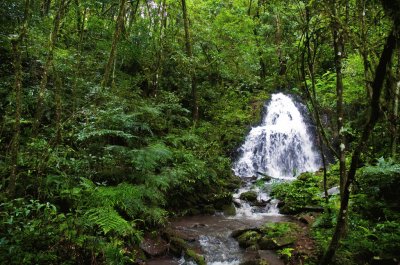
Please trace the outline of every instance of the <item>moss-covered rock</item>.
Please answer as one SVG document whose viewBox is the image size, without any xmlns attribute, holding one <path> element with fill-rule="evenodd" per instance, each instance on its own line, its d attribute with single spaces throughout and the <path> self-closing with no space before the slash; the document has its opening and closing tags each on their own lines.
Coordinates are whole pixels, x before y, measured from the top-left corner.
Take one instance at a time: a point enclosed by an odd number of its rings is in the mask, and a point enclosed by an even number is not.
<svg viewBox="0 0 400 265">
<path fill-rule="evenodd" d="M 205 260 L 203 256 L 195 252 L 194 250 L 190 249 L 186 249 L 185 254 L 185 256 L 191 259 L 199 265 L 206 265 L 206 264 Z"/>
<path fill-rule="evenodd" d="M 261 237 L 261 236 L 258 232 L 254 231 L 248 231 L 244 233 L 237 238 L 239 245 L 240 246 L 244 248 L 255 246 L 257 246 L 258 242 L 258 241 Z"/>
<path fill-rule="evenodd" d="M 225 216 L 232 216 L 236 215 L 236 209 L 233 203 L 232 203 L 228 205 L 225 205 L 223 208 L 223 212 Z"/>
<path fill-rule="evenodd" d="M 246 191 L 248 192 L 244 192 L 240 194 L 240 199 L 241 199 L 248 202 L 253 202 L 253 203 L 257 201 L 258 194 L 254 191 Z"/>
<path fill-rule="evenodd" d="M 272 238 L 265 236 L 260 239 L 258 243 L 260 249 L 264 250 L 279 249 L 283 248 L 290 245 L 294 244 L 296 240 L 296 237 L 288 235 L 289 236 L 284 236 Z"/>
</svg>

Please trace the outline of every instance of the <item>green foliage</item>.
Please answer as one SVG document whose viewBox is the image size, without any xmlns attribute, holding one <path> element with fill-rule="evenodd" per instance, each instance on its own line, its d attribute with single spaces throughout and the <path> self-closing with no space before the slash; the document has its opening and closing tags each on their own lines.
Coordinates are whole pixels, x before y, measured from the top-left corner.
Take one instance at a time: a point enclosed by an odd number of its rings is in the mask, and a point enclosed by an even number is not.
<svg viewBox="0 0 400 265">
<path fill-rule="evenodd" d="M 290 260 L 291 256 L 292 258 L 293 253 L 292 253 L 294 249 L 292 248 L 284 248 L 282 249 L 277 251 L 278 255 L 284 259 L 285 260 Z"/>
<path fill-rule="evenodd" d="M 321 181 L 321 177 L 317 175 L 310 173 L 304 173 L 297 178 L 299 179 L 289 182 L 275 183 L 272 187 L 271 195 L 280 200 L 284 202 L 284 206 L 280 209 L 282 213 L 296 213 L 300 211 L 307 206 L 319 205 L 322 200 L 321 195 L 321 191 L 319 187 Z"/>
<path fill-rule="evenodd" d="M 54 205 L 49 203 L 41 203 L 36 200 L 15 199 L 11 201 L 1 203 L 0 226 L 0 254 L 3 262 L 10 264 L 71 264 L 75 257 L 66 249 L 73 234 L 72 228 L 73 220 L 70 215 L 59 213 Z M 71 257 L 66 260 L 67 256 Z"/>
</svg>

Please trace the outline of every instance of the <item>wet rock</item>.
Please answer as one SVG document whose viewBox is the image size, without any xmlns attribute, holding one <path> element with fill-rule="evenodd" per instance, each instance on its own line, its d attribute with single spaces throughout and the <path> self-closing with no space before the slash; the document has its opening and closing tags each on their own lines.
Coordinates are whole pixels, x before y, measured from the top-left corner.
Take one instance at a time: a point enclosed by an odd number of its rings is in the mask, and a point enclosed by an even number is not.
<svg viewBox="0 0 400 265">
<path fill-rule="evenodd" d="M 260 259 L 266 261 L 266 264 L 271 265 L 284 265 L 285 263 L 280 259 L 278 257 L 276 253 L 270 250 L 259 250 L 258 253 L 260 257 Z"/>
<path fill-rule="evenodd" d="M 185 252 L 185 256 L 188 258 L 193 260 L 196 264 L 201 265 L 206 265 L 206 264 L 205 260 L 203 256 L 195 252 L 194 250 L 190 249 L 186 249 Z"/>
<path fill-rule="evenodd" d="M 252 205 L 250 206 L 262 207 L 266 207 L 267 205 L 271 200 L 265 201 L 264 200 L 258 201 L 258 200 L 254 202 L 249 203 Z"/>
<path fill-rule="evenodd" d="M 269 182 L 272 178 L 272 177 L 264 173 L 257 171 L 257 175 L 258 174 L 262 176 L 261 180 L 266 181 L 264 182 Z"/>
<path fill-rule="evenodd" d="M 166 228 L 163 233 L 163 238 L 165 238 L 169 240 L 171 237 L 180 238 L 188 242 L 192 242 L 196 241 L 197 237 L 194 235 L 187 232 L 184 232 L 169 228 Z"/>
<path fill-rule="evenodd" d="M 240 199 L 241 199 L 248 202 L 256 202 L 257 200 L 258 194 L 254 191 L 246 191 L 248 192 L 244 192 L 240 194 Z"/>
<path fill-rule="evenodd" d="M 267 250 L 276 249 L 280 249 L 290 245 L 294 244 L 296 240 L 296 237 L 288 236 L 281 236 L 283 237 L 271 238 L 267 237 L 263 237 L 260 239 L 258 243 L 261 250 Z"/>
<path fill-rule="evenodd" d="M 239 228 L 241 229 L 234 230 L 232 231 L 231 236 L 231 237 L 236 238 L 249 231 L 261 232 L 260 231 L 258 228 Z"/>
<path fill-rule="evenodd" d="M 248 182 L 255 183 L 253 182 L 257 181 L 257 177 L 255 176 L 251 176 L 253 177 L 245 177 L 242 179 L 246 182 Z"/>
<path fill-rule="evenodd" d="M 333 187 L 329 189 L 328 188 L 327 194 L 328 192 L 328 196 L 330 196 L 340 194 L 340 190 L 339 186 L 334 186 L 336 187 Z"/>
<path fill-rule="evenodd" d="M 241 187 L 243 183 L 243 181 L 240 177 L 236 176 L 235 177 L 234 175 L 230 177 L 229 181 L 226 185 L 227 189 L 232 190 L 233 190 L 237 189 Z"/>
<path fill-rule="evenodd" d="M 285 202 L 283 201 L 278 201 L 277 206 L 278 208 L 282 208 L 285 204 Z"/>
<path fill-rule="evenodd" d="M 167 242 L 160 237 L 154 238 L 148 237 L 146 235 L 140 245 L 140 247 L 147 256 L 151 257 L 155 257 L 164 255 L 167 251 L 168 250 L 168 246 Z"/>
<path fill-rule="evenodd" d="M 192 228 L 207 227 L 207 225 L 205 224 L 199 223 L 195 223 L 197 224 L 194 224 L 190 227 Z"/>
<path fill-rule="evenodd" d="M 233 203 L 235 206 L 235 207 L 240 208 L 242 206 L 240 200 L 239 199 L 235 199 L 234 198 Z"/>
<path fill-rule="evenodd" d="M 260 263 L 260 257 L 257 251 L 258 250 L 252 250 L 246 249 L 245 254 L 244 252 L 243 261 L 239 264 L 242 265 L 259 265 Z"/>
<path fill-rule="evenodd" d="M 236 209 L 233 203 L 232 203 L 228 205 L 225 205 L 223 208 L 223 212 L 225 216 L 232 216 L 236 215 Z"/>
<path fill-rule="evenodd" d="M 192 216 L 199 215 L 201 214 L 201 211 L 198 209 L 194 208 L 191 208 L 187 210 L 187 214 L 190 215 L 194 215 Z"/>
<path fill-rule="evenodd" d="M 204 208 L 204 212 L 205 214 L 209 214 L 211 215 L 215 214 L 216 210 L 212 205 L 206 205 Z"/>
</svg>

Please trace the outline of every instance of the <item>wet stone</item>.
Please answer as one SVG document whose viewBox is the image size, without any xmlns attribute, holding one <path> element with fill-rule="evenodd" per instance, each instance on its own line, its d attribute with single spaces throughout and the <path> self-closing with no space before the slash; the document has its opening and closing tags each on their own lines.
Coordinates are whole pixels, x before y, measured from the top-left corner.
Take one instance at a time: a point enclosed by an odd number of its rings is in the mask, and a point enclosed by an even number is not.
<svg viewBox="0 0 400 265">
<path fill-rule="evenodd" d="M 159 237 L 155 238 L 145 237 L 140 245 L 140 247 L 147 256 L 151 257 L 155 257 L 164 255 L 167 252 L 168 246 L 167 242 Z"/>
<path fill-rule="evenodd" d="M 253 202 L 253 203 L 257 201 L 257 198 L 258 194 L 254 191 L 246 191 L 248 192 L 244 192 L 240 194 L 240 199 L 241 199 L 248 202 Z"/>
</svg>

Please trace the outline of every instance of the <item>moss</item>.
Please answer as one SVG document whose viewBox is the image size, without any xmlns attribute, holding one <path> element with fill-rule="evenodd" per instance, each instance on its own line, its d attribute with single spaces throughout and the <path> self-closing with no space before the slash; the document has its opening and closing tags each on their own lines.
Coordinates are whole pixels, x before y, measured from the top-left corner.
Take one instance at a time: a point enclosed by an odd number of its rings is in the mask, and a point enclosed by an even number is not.
<svg viewBox="0 0 400 265">
<path fill-rule="evenodd" d="M 237 238 L 238 241 L 240 246 L 245 248 L 257 245 L 258 241 L 261 237 L 261 236 L 258 232 L 254 231 L 247 231 L 245 232 Z"/>
<path fill-rule="evenodd" d="M 234 205 L 233 204 L 232 202 L 231 204 L 227 205 L 226 204 L 223 208 L 223 211 L 225 216 L 234 216 L 236 213 L 236 209 Z"/>
<path fill-rule="evenodd" d="M 257 199 L 258 194 L 254 191 L 248 191 L 240 194 L 240 199 L 250 202 L 254 202 L 258 200 Z"/>
<path fill-rule="evenodd" d="M 206 264 L 205 260 L 203 256 L 196 253 L 194 250 L 190 249 L 186 249 L 185 253 L 188 257 L 192 259 L 199 265 L 206 265 Z"/>
</svg>

